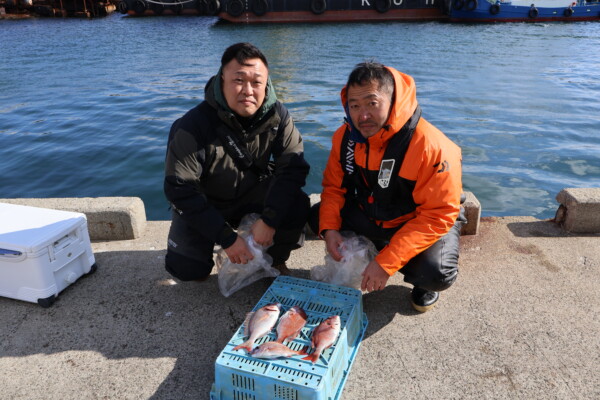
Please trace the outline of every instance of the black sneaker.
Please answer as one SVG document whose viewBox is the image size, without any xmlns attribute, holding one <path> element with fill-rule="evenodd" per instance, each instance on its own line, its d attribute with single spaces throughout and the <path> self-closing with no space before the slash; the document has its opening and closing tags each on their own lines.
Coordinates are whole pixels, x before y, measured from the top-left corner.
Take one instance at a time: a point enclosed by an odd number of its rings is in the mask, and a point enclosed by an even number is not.
<svg viewBox="0 0 600 400">
<path fill-rule="evenodd" d="M 439 293 L 435 291 L 431 291 L 417 287 L 414 287 L 411 294 L 411 302 L 414 309 L 419 312 L 423 313 L 427 311 L 433 307 L 439 298 Z"/>
</svg>

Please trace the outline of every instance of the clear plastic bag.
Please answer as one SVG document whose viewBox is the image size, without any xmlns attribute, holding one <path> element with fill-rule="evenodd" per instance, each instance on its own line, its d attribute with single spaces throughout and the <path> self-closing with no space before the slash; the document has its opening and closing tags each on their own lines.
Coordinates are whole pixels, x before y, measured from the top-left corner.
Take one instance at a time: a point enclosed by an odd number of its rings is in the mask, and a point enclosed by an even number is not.
<svg viewBox="0 0 600 400">
<path fill-rule="evenodd" d="M 363 236 L 359 236 L 352 232 L 341 232 L 344 239 L 340 249 L 342 257 L 341 261 L 335 261 L 328 253 L 325 257 L 325 265 L 317 265 L 311 269 L 311 279 L 348 287 L 359 289 L 362 279 L 362 273 L 368 264 L 373 260 L 377 253 L 375 246 L 370 240 Z"/>
<path fill-rule="evenodd" d="M 255 242 L 251 234 L 250 230 L 252 226 L 259 218 L 259 214 L 247 214 L 242 220 L 238 228 L 238 235 L 245 240 L 254 258 L 246 264 L 235 264 L 231 262 L 222 248 L 219 248 L 217 252 L 216 263 L 218 274 L 219 289 L 224 296 L 228 297 L 235 292 L 244 287 L 260 279 L 267 277 L 277 277 L 280 273 L 278 270 L 272 267 L 272 257 L 265 252 L 267 248 L 259 245 Z"/>
</svg>

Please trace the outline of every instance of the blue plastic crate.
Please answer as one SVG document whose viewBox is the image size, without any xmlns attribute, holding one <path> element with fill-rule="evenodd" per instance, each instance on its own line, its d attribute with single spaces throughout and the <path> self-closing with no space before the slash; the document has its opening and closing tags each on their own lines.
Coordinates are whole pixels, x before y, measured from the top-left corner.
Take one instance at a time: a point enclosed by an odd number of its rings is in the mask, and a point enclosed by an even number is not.
<svg viewBox="0 0 600 400">
<path fill-rule="evenodd" d="M 331 315 L 339 315 L 341 320 L 340 333 L 334 345 L 324 351 L 315 365 L 299 356 L 269 360 L 253 358 L 243 350 L 231 351 L 235 346 L 244 342 L 243 327 L 240 327 L 215 361 L 215 381 L 211 393 L 211 400 L 314 400 L 330 400 L 339 399 L 350 369 L 355 358 L 365 332 L 368 322 L 362 307 L 362 294 L 359 290 L 325 283 L 284 276 L 280 276 L 274 281 L 255 307 L 254 311 L 270 303 L 278 302 L 282 304 L 282 314 L 294 305 L 302 307 L 308 315 L 307 323 L 296 340 L 285 343 L 294 350 L 299 350 L 310 344 L 312 331 L 324 320 Z M 270 334 L 256 341 L 255 347 L 265 342 L 277 339 L 274 329 Z"/>
</svg>

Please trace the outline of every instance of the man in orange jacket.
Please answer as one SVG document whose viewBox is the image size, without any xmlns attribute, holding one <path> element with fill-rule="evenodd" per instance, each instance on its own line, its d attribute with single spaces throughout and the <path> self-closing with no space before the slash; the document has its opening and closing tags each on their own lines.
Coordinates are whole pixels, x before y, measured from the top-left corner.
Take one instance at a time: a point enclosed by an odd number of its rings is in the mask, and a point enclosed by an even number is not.
<svg viewBox="0 0 600 400">
<path fill-rule="evenodd" d="M 437 302 L 439 293 L 452 285 L 457 277 L 460 228 L 465 221 L 462 209 L 461 149 L 422 117 L 416 98 L 416 86 L 412 77 L 375 62 L 367 62 L 356 65 L 340 95 L 348 119 L 334 134 L 330 156 L 323 176 L 321 202 L 312 209 L 311 227 L 325 239 L 327 251 L 336 261 L 341 259 L 340 247 L 344 241 L 340 231 L 347 230 L 369 237 L 380 252 L 364 269 L 361 289 L 369 292 L 383 289 L 391 275 L 398 271 L 403 273 L 405 281 L 414 285 L 411 295 L 412 304 L 417 311 L 425 312 Z"/>
</svg>

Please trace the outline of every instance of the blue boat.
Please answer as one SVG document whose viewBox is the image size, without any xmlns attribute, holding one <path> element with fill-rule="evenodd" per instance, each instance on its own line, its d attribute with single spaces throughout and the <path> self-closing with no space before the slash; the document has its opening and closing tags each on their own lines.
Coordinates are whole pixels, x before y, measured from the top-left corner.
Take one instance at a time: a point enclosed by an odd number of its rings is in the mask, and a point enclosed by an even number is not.
<svg viewBox="0 0 600 400">
<path fill-rule="evenodd" d="M 509 0 L 505 1 L 497 0 L 453 0 L 451 5 L 450 20 L 454 22 L 534 22 L 557 21 L 587 21 L 600 19 L 600 1 L 570 0 Z"/>
</svg>

